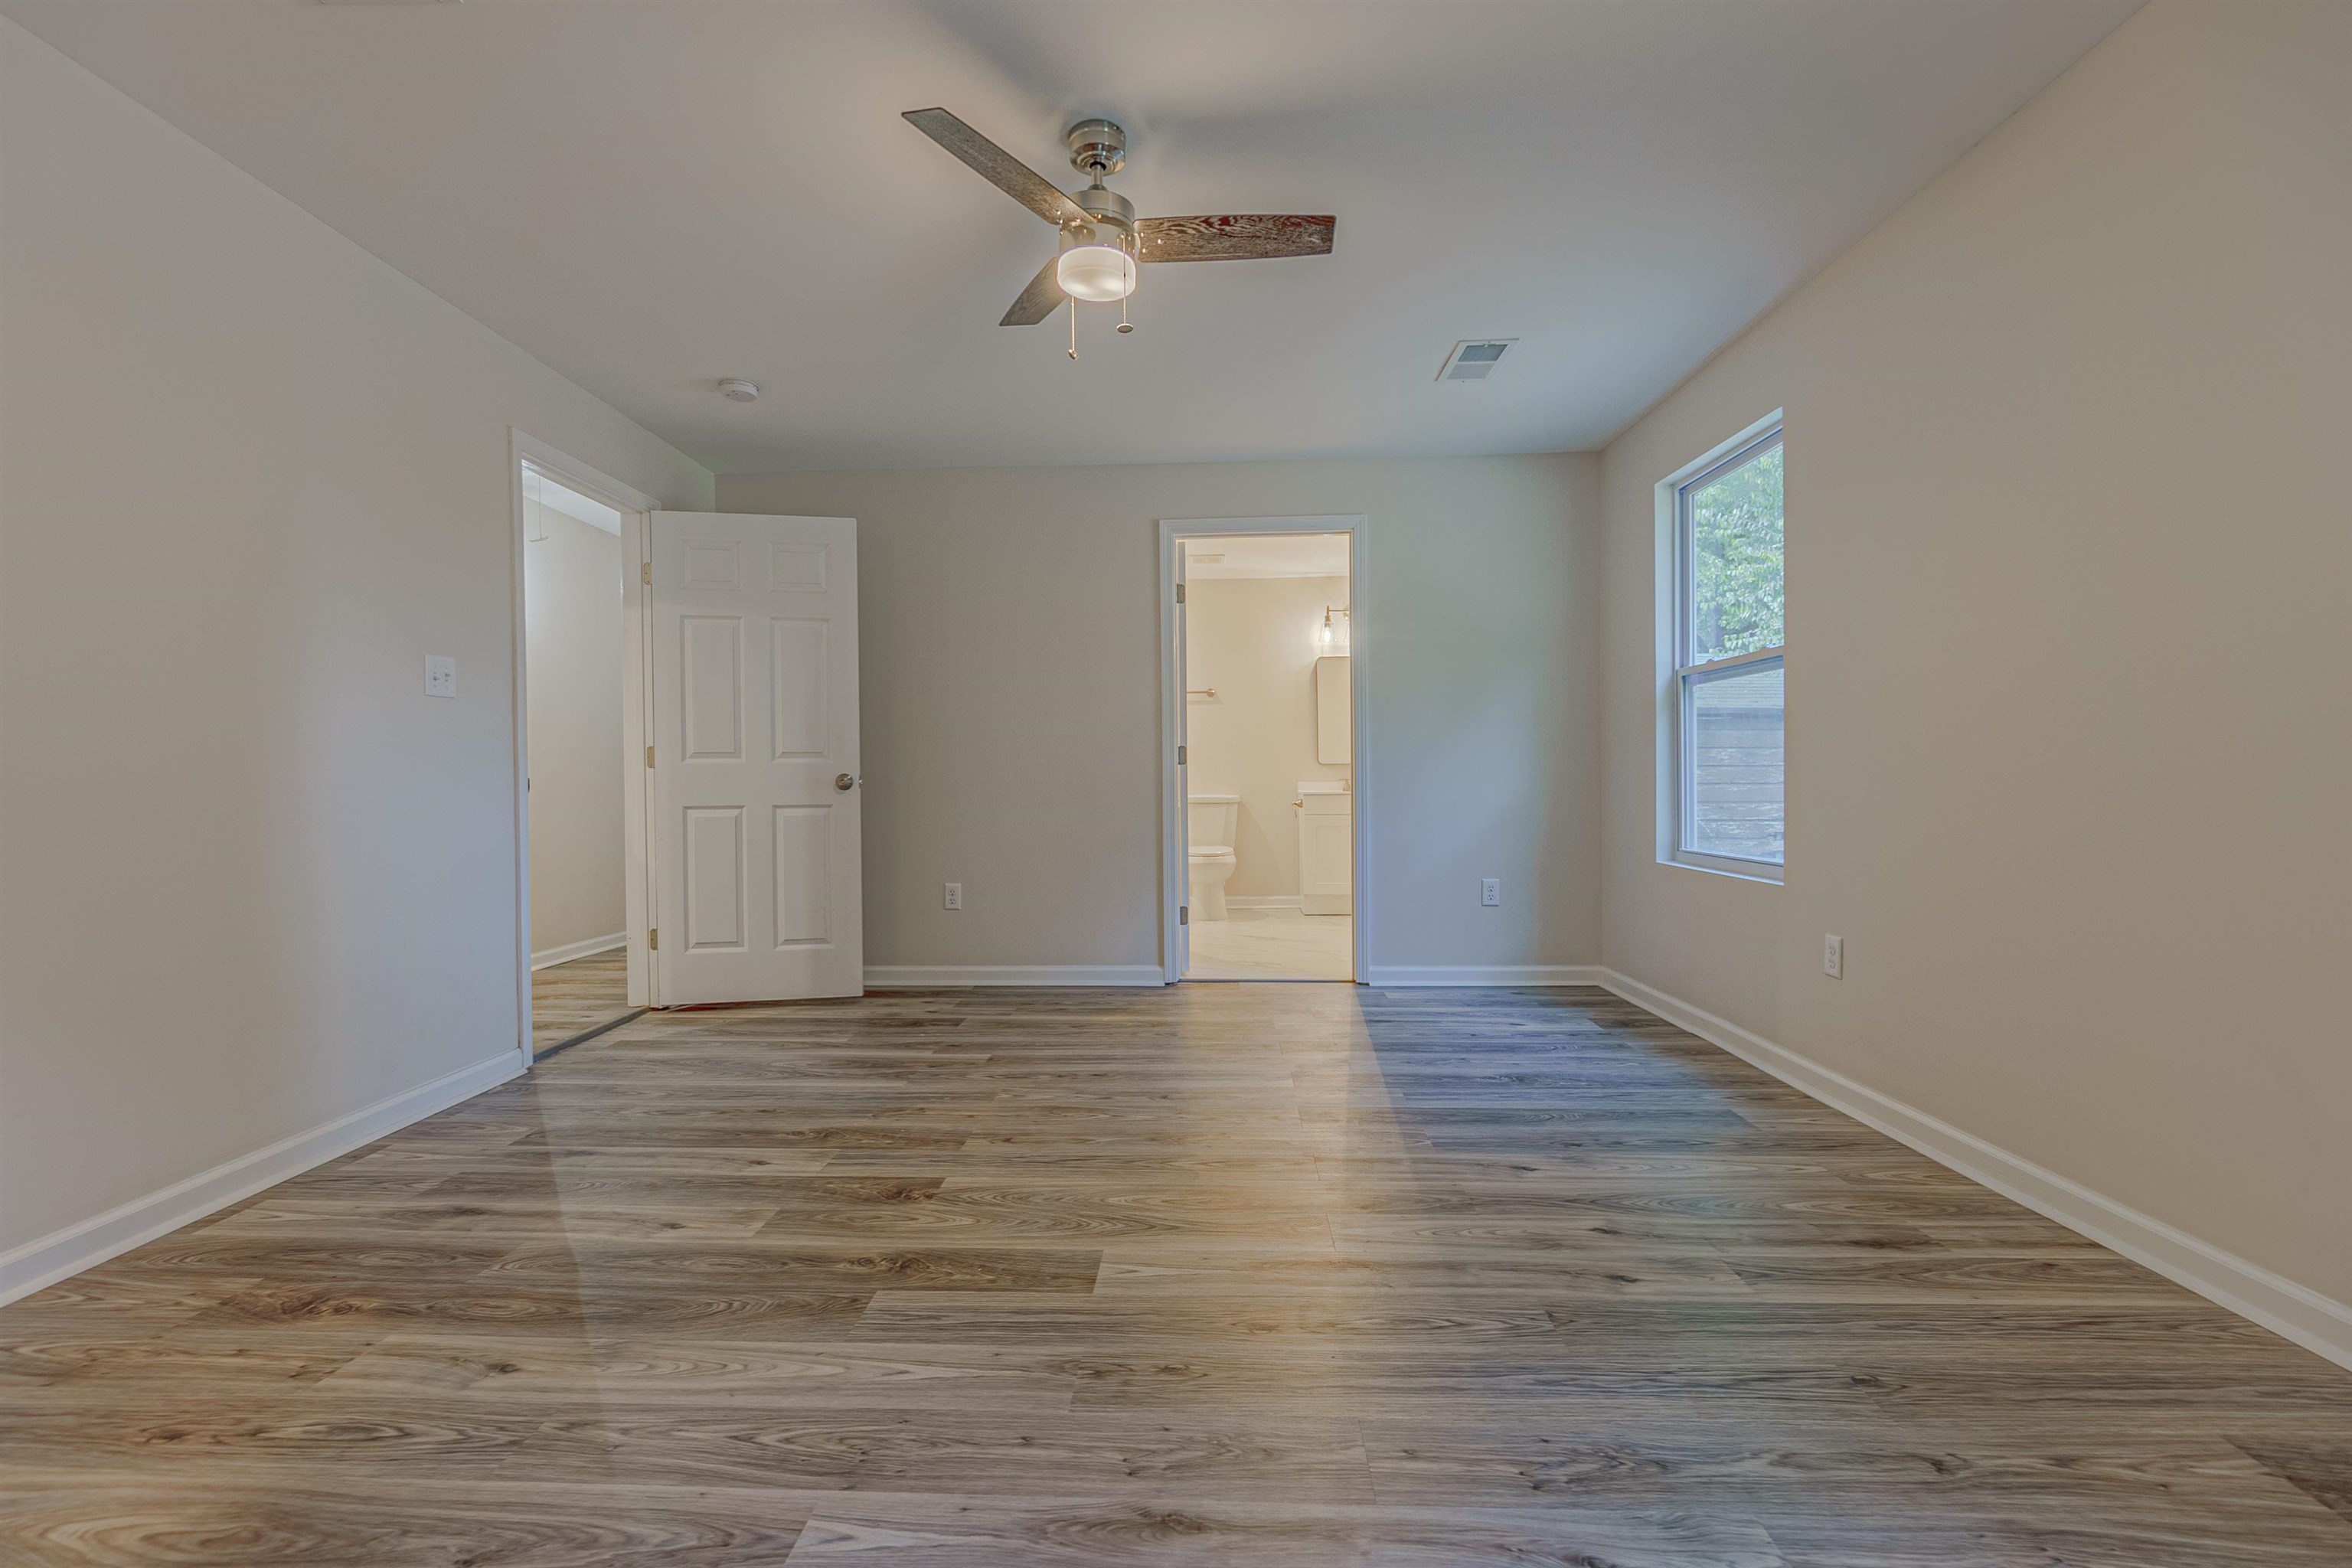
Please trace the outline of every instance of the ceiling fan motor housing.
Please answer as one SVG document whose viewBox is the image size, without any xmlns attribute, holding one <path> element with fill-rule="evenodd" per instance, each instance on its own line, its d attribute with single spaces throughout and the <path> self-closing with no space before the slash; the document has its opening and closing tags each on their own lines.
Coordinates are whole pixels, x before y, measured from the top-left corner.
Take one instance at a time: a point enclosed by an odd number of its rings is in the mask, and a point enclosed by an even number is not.
<svg viewBox="0 0 2352 1568">
<path fill-rule="evenodd" d="M 1131 255 L 1139 253 L 1132 203 L 1119 194 L 1100 186 L 1075 192 L 1070 198 L 1092 218 L 1091 227 L 1072 226 L 1064 230 L 1065 249 L 1072 246 L 1097 244 L 1118 247 Z"/>
<path fill-rule="evenodd" d="M 1121 126 L 1104 119 L 1087 119 L 1072 125 L 1065 135 L 1073 165 L 1078 172 L 1097 178 L 1116 174 L 1123 167 L 1126 135 Z"/>
</svg>

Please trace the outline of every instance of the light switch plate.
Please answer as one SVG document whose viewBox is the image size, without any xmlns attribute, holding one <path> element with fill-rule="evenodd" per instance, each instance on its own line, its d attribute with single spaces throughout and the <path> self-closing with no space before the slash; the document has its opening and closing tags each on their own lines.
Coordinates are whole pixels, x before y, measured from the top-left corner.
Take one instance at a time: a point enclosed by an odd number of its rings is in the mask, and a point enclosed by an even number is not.
<svg viewBox="0 0 2352 1568">
<path fill-rule="evenodd" d="M 453 699 L 457 696 L 457 668 L 454 658 L 444 656 L 426 656 L 425 659 L 425 693 L 431 697 Z"/>
<path fill-rule="evenodd" d="M 1499 879 L 1488 878 L 1482 881 L 1482 906 L 1490 908 L 1500 907 L 1500 885 Z"/>
</svg>

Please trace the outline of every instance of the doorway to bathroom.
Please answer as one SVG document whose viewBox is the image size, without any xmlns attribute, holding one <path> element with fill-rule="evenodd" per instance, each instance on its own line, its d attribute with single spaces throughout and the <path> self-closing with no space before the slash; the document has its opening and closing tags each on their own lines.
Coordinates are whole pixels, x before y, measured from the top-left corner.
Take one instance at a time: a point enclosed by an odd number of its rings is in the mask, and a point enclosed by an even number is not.
<svg viewBox="0 0 2352 1568">
<path fill-rule="evenodd" d="M 1164 704 L 1169 748 L 1167 879 L 1171 895 L 1169 980 L 1349 982 L 1361 973 L 1360 630 L 1361 519 L 1318 517 L 1163 522 L 1163 572 L 1168 579 Z"/>
</svg>

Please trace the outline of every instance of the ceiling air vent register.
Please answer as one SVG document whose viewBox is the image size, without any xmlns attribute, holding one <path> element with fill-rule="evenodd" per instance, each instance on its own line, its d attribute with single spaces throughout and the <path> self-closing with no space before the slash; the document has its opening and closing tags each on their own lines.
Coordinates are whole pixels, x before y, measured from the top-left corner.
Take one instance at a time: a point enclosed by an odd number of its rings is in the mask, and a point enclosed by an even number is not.
<svg viewBox="0 0 2352 1568">
<path fill-rule="evenodd" d="M 1473 382 L 1486 380 L 1492 375 L 1509 347 L 1518 340 L 1513 338 L 1492 338 L 1457 342 L 1447 356 L 1437 379 L 1443 382 Z"/>
</svg>

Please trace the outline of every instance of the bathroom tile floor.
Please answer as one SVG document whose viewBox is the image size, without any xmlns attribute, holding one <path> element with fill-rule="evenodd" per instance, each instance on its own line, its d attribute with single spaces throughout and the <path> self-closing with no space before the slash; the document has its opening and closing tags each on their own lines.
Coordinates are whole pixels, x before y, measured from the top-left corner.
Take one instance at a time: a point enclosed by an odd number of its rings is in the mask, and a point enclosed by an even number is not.
<svg viewBox="0 0 2352 1568">
<path fill-rule="evenodd" d="M 1349 981 L 1352 976 L 1352 919 L 1346 916 L 1307 916 L 1293 909 L 1230 909 L 1226 921 L 1199 921 L 1192 928 L 1188 980 L 1304 980 Z"/>
</svg>

